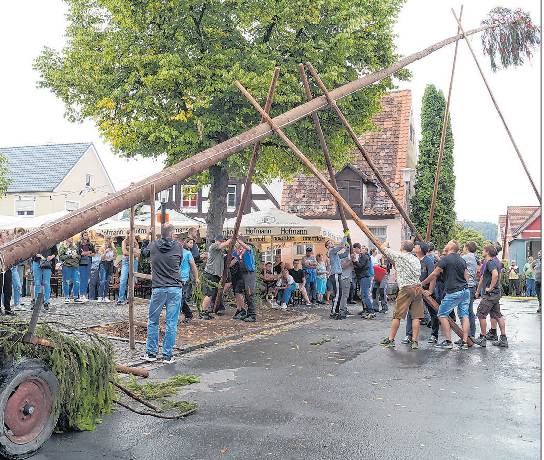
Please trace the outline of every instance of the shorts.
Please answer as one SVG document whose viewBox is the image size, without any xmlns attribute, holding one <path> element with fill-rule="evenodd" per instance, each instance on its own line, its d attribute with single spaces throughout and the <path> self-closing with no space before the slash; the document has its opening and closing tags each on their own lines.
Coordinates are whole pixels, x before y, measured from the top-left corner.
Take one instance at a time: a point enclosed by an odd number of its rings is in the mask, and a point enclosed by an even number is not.
<svg viewBox="0 0 544 460">
<path fill-rule="evenodd" d="M 326 283 L 326 291 L 333 291 L 333 284 L 329 277 L 328 276 Z"/>
<path fill-rule="evenodd" d="M 405 319 L 409 309 L 412 319 L 417 319 L 424 318 L 424 313 L 422 291 L 421 285 L 416 287 L 406 287 L 400 290 L 398 294 L 393 313 L 393 319 Z"/>
<path fill-rule="evenodd" d="M 244 294 L 244 289 L 245 287 L 244 282 L 242 278 L 236 278 L 232 280 L 232 288 L 234 293 L 237 294 Z"/>
<path fill-rule="evenodd" d="M 469 311 L 470 299 L 471 295 L 469 290 L 466 288 L 459 291 L 454 292 L 445 294 L 440 304 L 438 313 L 438 317 L 446 317 L 453 311 L 455 307 L 458 307 L 458 316 L 461 318 L 465 317 L 469 318 Z"/>
<path fill-rule="evenodd" d="M 218 290 L 218 286 L 208 285 L 210 283 L 202 282 L 202 292 L 205 297 L 215 297 Z M 204 271 L 203 278 L 208 281 L 219 284 L 221 279 L 219 276 L 210 274 Z"/>
<path fill-rule="evenodd" d="M 502 317 L 499 304 L 501 296 L 501 293 L 484 293 L 477 309 L 477 317 L 480 319 L 484 319 L 487 317 L 488 313 L 492 319 L 498 319 Z"/>
</svg>

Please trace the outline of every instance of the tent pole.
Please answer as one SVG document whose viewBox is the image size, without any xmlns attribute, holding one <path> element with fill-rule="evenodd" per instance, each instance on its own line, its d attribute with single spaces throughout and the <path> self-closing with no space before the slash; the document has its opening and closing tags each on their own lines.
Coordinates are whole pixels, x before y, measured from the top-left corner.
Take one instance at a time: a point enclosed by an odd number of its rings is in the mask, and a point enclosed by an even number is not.
<svg viewBox="0 0 544 460">
<path fill-rule="evenodd" d="M 443 155 L 448 118 L 449 118 L 449 109 L 451 98 L 452 88 L 456 62 L 459 41 L 456 41 L 455 50 L 450 82 L 448 98 L 444 115 L 442 131 L 437 167 L 434 184 L 433 194 L 427 228 L 425 241 L 430 241 L 430 237 L 434 215 L 435 206 L 437 197 L 440 172 Z M 459 19 L 461 19 L 463 10 L 463 6 L 461 6 L 460 15 Z M 458 25 L 458 29 L 457 33 L 459 34 L 460 30 Z"/>
<path fill-rule="evenodd" d="M 237 216 L 233 230 L 233 234 L 229 245 L 223 271 L 220 282 L 220 286 L 217 293 L 214 306 L 214 311 L 217 311 L 223 297 L 224 288 L 231 262 L 237 235 L 239 231 L 241 221 L 248 198 L 251 190 L 252 178 L 255 168 L 258 154 L 260 147 L 260 141 L 255 143 L 248 170 L 248 174 L 245 182 L 244 189 L 238 209 Z M 273 97 L 279 75 L 280 69 L 276 66 L 269 89 L 268 95 L 264 111 L 268 114 L 272 105 Z M 261 117 L 261 124 L 265 122 L 265 118 Z"/>
</svg>

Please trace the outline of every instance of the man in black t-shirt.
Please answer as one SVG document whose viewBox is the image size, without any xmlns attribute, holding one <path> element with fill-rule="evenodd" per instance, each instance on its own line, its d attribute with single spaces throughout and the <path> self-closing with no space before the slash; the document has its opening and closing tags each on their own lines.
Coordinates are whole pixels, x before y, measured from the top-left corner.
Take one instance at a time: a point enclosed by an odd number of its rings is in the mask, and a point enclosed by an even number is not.
<svg viewBox="0 0 544 460">
<path fill-rule="evenodd" d="M 479 320 L 481 331 L 480 337 L 473 341 L 482 347 L 486 347 L 486 318 L 489 313 L 491 319 L 496 319 L 500 329 L 501 335 L 499 339 L 492 342 L 494 346 L 508 347 L 508 343 L 505 331 L 505 323 L 500 310 L 500 305 L 501 291 L 499 278 L 501 269 L 498 263 L 494 258 L 497 254 L 496 247 L 490 244 L 483 248 L 482 253 L 486 261 L 484 271 L 475 294 L 476 299 L 479 295 L 482 288 L 485 290 L 477 310 L 477 316 Z"/>
<path fill-rule="evenodd" d="M 469 316 L 470 293 L 468 290 L 468 273 L 465 262 L 458 253 L 459 249 L 459 243 L 454 240 L 450 240 L 444 249 L 445 257 L 440 260 L 432 273 L 426 279 L 421 282 L 422 285 L 427 285 L 441 273 L 445 282 L 444 295 L 438 312 L 438 316 L 446 338 L 443 342 L 435 345 L 435 347 L 452 349 L 453 345 L 451 341 L 451 331 L 448 316 L 457 306 L 458 310 L 458 314 L 461 319 L 462 323 L 463 334 L 461 346 L 462 349 L 468 349 L 468 336 L 470 327 Z"/>
<path fill-rule="evenodd" d="M 300 268 L 300 260 L 293 260 L 293 269 L 289 269 L 289 273 L 293 278 L 296 284 L 297 288 L 301 294 L 304 301 L 307 306 L 312 306 L 307 294 L 306 287 L 305 289 L 306 280 L 304 271 Z"/>
</svg>

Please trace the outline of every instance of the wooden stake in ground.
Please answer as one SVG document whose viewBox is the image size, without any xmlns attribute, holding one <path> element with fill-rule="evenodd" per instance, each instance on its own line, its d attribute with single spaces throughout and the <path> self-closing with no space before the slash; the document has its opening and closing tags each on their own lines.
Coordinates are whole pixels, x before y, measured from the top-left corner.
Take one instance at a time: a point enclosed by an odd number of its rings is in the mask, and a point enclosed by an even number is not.
<svg viewBox="0 0 544 460">
<path fill-rule="evenodd" d="M 263 110 L 257 102 L 238 81 L 235 81 L 236 86 L 240 89 L 245 96 L 267 121 L 273 131 L 280 136 L 289 147 L 297 156 L 323 184 L 336 199 L 346 210 L 346 211 L 354 221 L 376 247 L 380 247 L 381 243 L 378 239 L 368 228 L 351 208 L 348 204 L 329 182 L 306 157 L 287 137 L 268 114 Z"/>
<path fill-rule="evenodd" d="M 237 214 L 232 238 L 228 248 L 224 269 L 221 277 L 220 284 L 216 297 L 214 307 L 214 311 L 218 310 L 224 291 L 224 287 L 227 277 L 234 248 L 236 238 L 235 238 L 239 231 L 241 221 L 243 214 L 251 188 L 252 178 L 254 172 L 258 154 L 260 147 L 260 142 L 257 142 L 254 147 L 243 192 Z M 270 110 L 273 99 L 273 97 L 279 74 L 280 69 L 276 66 L 269 89 L 268 95 L 264 111 L 268 114 Z M 261 119 L 261 124 L 265 122 L 263 116 Z"/>
<path fill-rule="evenodd" d="M 408 225 L 416 235 L 421 242 L 422 238 L 414 224 L 412 222 L 402 206 L 395 197 L 393 193 L 377 169 L 372 160 L 364 148 L 347 120 L 328 91 L 310 62 L 307 62 L 306 65 L 319 86 L 324 93 L 329 103 L 336 113 L 347 131 L 361 153 L 383 188 L 393 202 L 399 212 L 405 220 Z"/>
<path fill-rule="evenodd" d="M 471 45 L 467 38 L 463 28 L 460 21 L 457 17 L 454 10 L 452 9 L 453 14 L 463 35 L 476 64 L 493 102 L 498 113 L 502 121 L 508 135 L 513 145 L 524 170 L 535 193 L 540 204 L 541 202 L 541 196 L 527 168 L 520 152 L 516 144 L 496 101 L 487 81 L 481 68 Z"/>
<path fill-rule="evenodd" d="M 135 349 L 135 340 L 134 317 L 134 217 L 135 207 L 131 205 L 130 212 L 130 224 L 129 247 L 128 281 L 129 285 L 128 291 L 129 313 L 129 345 L 130 349 Z M 122 292 L 119 292 L 119 296 L 121 296 Z"/>
<path fill-rule="evenodd" d="M 438 158 L 432 199 L 425 241 L 430 241 L 430 237 L 438 189 L 439 179 L 443 154 L 449 114 L 449 109 L 454 75 L 459 41 L 457 41 L 455 45 L 455 50 L 450 82 L 448 97 L 444 116 L 442 132 Z M 462 16 L 463 6 L 461 6 L 460 17 Z M 457 33 L 459 34 L 460 31 L 459 26 Z"/>
<path fill-rule="evenodd" d="M 317 113 L 313 111 L 312 116 L 317 132 L 327 165 L 331 183 L 334 189 L 338 191 L 338 189 L 328 149 L 320 123 L 319 118 Z M 301 63 L 298 65 L 302 80 L 308 100 L 311 101 L 312 97 L 307 78 L 305 73 L 303 64 Z M 345 232 L 349 229 L 343 207 L 339 204 L 337 204 L 344 231 Z M 351 247 L 352 246 L 351 239 L 348 235 L 348 241 Z"/>
</svg>

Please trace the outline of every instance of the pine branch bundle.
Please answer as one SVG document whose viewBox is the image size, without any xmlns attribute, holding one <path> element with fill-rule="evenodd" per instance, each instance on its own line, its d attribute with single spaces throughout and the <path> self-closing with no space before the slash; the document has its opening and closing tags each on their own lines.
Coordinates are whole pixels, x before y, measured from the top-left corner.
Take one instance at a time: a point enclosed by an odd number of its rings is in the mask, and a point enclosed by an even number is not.
<svg viewBox="0 0 544 460">
<path fill-rule="evenodd" d="M 488 13 L 488 18 L 482 21 L 482 25 L 498 24 L 497 26 L 486 30 L 482 35 L 482 44 L 484 49 L 484 53 L 490 56 L 492 70 L 495 72 L 502 67 L 506 69 L 510 65 L 517 67 L 522 65 L 526 59 L 530 60 L 534 52 L 540 44 L 540 39 L 541 29 L 532 23 L 529 14 L 522 11 L 520 9 L 512 10 L 502 7 L 496 7 Z"/>
</svg>

